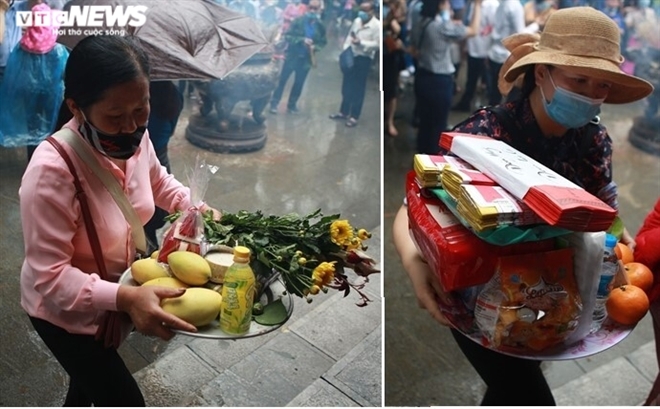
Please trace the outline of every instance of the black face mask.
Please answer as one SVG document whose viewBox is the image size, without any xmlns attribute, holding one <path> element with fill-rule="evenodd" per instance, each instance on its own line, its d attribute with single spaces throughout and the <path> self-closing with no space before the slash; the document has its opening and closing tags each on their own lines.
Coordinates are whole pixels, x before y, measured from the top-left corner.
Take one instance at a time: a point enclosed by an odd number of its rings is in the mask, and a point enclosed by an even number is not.
<svg viewBox="0 0 660 409">
<path fill-rule="evenodd" d="M 133 133 L 105 134 L 89 123 L 83 113 L 84 122 L 80 125 L 79 130 L 83 137 L 97 150 L 104 155 L 112 158 L 126 160 L 133 156 L 137 150 L 148 126 L 139 126 Z"/>
</svg>

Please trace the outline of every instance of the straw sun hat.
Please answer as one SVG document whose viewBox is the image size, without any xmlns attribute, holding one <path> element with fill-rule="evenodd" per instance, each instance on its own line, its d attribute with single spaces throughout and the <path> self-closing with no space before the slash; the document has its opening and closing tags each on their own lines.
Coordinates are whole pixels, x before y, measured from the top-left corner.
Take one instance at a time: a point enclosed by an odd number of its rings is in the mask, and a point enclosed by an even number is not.
<svg viewBox="0 0 660 409">
<path fill-rule="evenodd" d="M 546 64 L 568 69 L 579 74 L 610 82 L 612 85 L 608 95 L 604 102 L 617 104 L 632 102 L 648 96 L 653 90 L 653 86 L 645 80 L 624 73 L 620 68 L 624 60 L 620 52 L 620 33 L 617 24 L 605 14 L 590 7 L 573 7 L 558 10 L 549 17 L 542 34 L 518 34 L 505 38 L 502 42 L 511 54 L 502 66 L 498 85 L 503 92 L 510 90 L 511 86 L 526 70 L 532 64 Z"/>
</svg>

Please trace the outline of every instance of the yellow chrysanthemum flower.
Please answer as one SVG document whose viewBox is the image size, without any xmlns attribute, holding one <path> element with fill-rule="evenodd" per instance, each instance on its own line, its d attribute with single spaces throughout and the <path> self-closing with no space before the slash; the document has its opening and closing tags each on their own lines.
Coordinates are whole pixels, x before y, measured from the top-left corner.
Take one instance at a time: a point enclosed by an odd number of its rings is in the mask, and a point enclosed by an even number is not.
<svg viewBox="0 0 660 409">
<path fill-rule="evenodd" d="M 334 280 L 335 266 L 334 268 L 335 261 L 330 262 L 323 262 L 318 265 L 313 271 L 312 275 L 315 285 L 319 285 L 321 287 L 326 286 Z M 316 282 L 319 280 L 321 281 L 320 285 Z"/>
<path fill-rule="evenodd" d="M 330 229 L 331 238 L 334 243 L 338 245 L 343 246 L 348 245 L 353 237 L 353 229 L 347 220 L 336 220 L 331 224 Z"/>
</svg>

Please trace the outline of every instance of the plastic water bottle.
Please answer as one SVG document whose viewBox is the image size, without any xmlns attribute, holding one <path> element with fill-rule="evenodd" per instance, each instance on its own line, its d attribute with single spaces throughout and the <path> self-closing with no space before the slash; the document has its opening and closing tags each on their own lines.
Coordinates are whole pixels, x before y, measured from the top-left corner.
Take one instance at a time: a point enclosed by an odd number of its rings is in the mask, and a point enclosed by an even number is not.
<svg viewBox="0 0 660 409">
<path fill-rule="evenodd" d="M 604 253 L 599 282 L 593 315 L 593 320 L 591 328 L 591 332 L 595 332 L 599 330 L 607 315 L 605 304 L 608 298 L 610 290 L 610 284 L 618 269 L 618 259 L 614 250 L 617 243 L 617 238 L 609 233 L 606 235 Z"/>
<path fill-rule="evenodd" d="M 228 334 L 237 335 L 246 334 L 250 329 L 255 288 L 255 276 L 249 264 L 250 260 L 250 250 L 243 246 L 236 246 L 234 249 L 234 262 L 228 269 L 225 274 L 222 290 L 222 299 L 220 315 L 220 326 L 221 330 Z"/>
</svg>

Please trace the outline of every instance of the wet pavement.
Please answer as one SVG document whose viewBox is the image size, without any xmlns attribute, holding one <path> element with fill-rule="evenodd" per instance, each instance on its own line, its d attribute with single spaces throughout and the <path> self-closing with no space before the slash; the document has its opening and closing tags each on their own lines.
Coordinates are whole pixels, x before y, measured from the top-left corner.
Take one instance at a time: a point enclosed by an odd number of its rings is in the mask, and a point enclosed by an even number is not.
<svg viewBox="0 0 660 409">
<path fill-rule="evenodd" d="M 458 348 L 449 330 L 433 321 L 426 311 L 418 308 L 416 299 L 392 243 L 391 225 L 404 197 L 404 179 L 406 172 L 412 168 L 416 132 L 410 125 L 412 109 L 412 89 L 408 86 L 400 100 L 396 123 L 399 131 L 399 137 L 384 137 L 384 217 L 383 221 L 384 263 L 387 267 L 387 277 L 384 284 L 385 302 L 385 406 L 479 405 L 486 386 Z M 644 401 L 658 372 L 650 315 L 647 315 L 624 341 L 602 353 L 576 360 L 544 362 L 542 366 L 558 405 L 638 405 Z M 627 137 L 633 118 L 642 112 L 643 102 L 620 106 L 606 105 L 601 116 L 614 142 L 614 179 L 618 184 L 621 215 L 631 233 L 635 234 L 660 195 L 660 158 L 639 150 L 628 142 Z M 467 114 L 451 112 L 450 124 L 458 123 Z"/>
<path fill-rule="evenodd" d="M 267 335 L 246 340 L 232 341 L 205 340 L 178 335 L 169 343 L 133 333 L 119 351 L 138 380 L 149 405 L 164 406 L 204 405 L 219 406 L 381 406 L 381 275 L 375 275 L 365 289 L 373 302 L 365 308 L 354 306 L 360 299 L 355 292 L 344 298 L 337 292 L 322 293 L 310 304 L 296 298 L 293 316 L 283 327 Z M 191 110 L 196 110 L 196 101 L 188 99 L 169 149 L 173 173 L 186 184 L 185 168 L 193 163 L 197 154 L 220 168 L 209 183 L 206 199 L 212 206 L 232 212 L 242 209 L 270 214 L 309 213 L 320 207 L 325 215 L 340 213 L 356 226 L 375 231 L 368 253 L 380 260 L 381 132 L 378 66 L 373 70 L 368 82 L 363 114 L 357 127 L 348 129 L 343 122 L 328 120 L 328 115 L 337 111 L 340 103 L 341 76 L 337 62 L 339 49 L 335 40 L 318 54 L 319 66 L 311 71 L 299 103 L 300 113 L 272 115 L 266 112 L 268 137 L 265 148 L 256 152 L 240 154 L 221 154 L 204 151 L 191 144 L 183 137 Z M 20 305 L 19 278 L 23 255 L 18 196 L 21 177 L 26 165 L 25 149 L 0 149 L 0 372 L 0 406 L 61 406 L 69 379 L 34 331 Z M 248 109 L 242 104 L 238 104 L 233 113 Z"/>
</svg>

